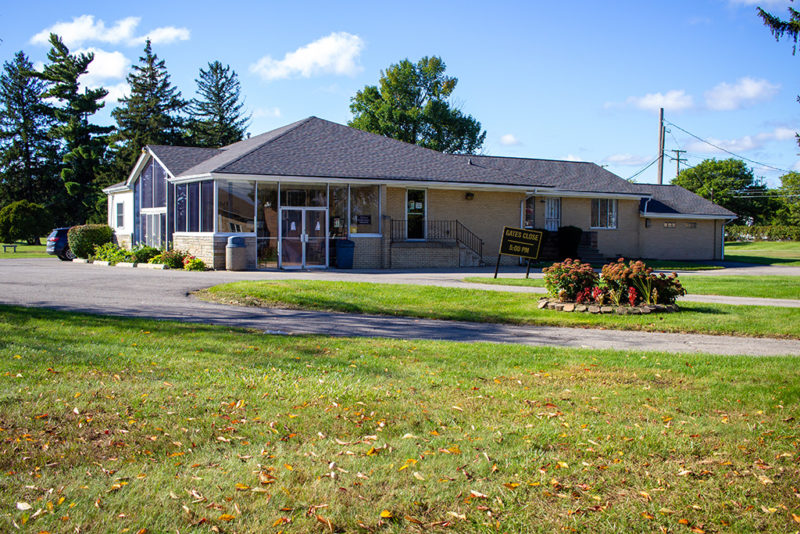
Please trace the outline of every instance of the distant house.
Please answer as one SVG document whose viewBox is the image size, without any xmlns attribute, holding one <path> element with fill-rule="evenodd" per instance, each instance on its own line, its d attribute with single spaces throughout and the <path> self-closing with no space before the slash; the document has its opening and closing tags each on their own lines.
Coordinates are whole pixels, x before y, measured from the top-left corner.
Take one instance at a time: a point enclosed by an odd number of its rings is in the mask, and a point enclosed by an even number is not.
<svg viewBox="0 0 800 534">
<path fill-rule="evenodd" d="M 736 215 L 678 186 L 634 185 L 593 163 L 445 154 L 312 117 L 219 149 L 147 145 L 127 181 L 104 189 L 109 198 L 109 222 L 123 246 L 139 243 L 187 250 L 216 268 L 224 268 L 226 239 L 231 235 L 244 235 L 252 268 L 324 268 L 331 265 L 337 239 L 350 239 L 355 243 L 354 268 L 454 267 L 494 262 L 503 225 L 556 231 L 561 226 L 574 225 L 584 230 L 584 252 L 605 257 L 708 260 L 723 258 L 723 226 Z"/>
</svg>

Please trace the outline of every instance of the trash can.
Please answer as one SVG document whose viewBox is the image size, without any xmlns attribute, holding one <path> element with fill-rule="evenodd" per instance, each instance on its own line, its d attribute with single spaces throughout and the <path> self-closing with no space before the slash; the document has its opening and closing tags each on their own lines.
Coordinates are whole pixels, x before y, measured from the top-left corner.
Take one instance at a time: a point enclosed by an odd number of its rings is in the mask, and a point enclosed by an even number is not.
<svg viewBox="0 0 800 534">
<path fill-rule="evenodd" d="M 241 271 L 247 269 L 247 250 L 244 237 L 238 236 L 232 236 L 228 238 L 226 249 L 226 269 L 229 271 Z"/>
<path fill-rule="evenodd" d="M 355 244 L 353 240 L 347 240 L 341 239 L 336 241 L 336 267 L 342 269 L 353 269 L 353 260 Z"/>
</svg>

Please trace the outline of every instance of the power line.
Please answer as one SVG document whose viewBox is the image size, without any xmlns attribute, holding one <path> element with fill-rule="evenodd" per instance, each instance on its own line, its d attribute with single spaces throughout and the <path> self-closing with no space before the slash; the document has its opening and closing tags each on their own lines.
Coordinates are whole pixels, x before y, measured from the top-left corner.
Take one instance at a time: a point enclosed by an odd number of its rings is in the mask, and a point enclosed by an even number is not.
<svg viewBox="0 0 800 534">
<path fill-rule="evenodd" d="M 658 161 L 661 159 L 660 153 L 657 157 L 643 168 L 638 171 L 631 176 L 627 179 L 628 181 L 632 180 L 637 176 L 644 172 Z"/>
<path fill-rule="evenodd" d="M 791 172 L 790 170 L 780 168 L 760 162 L 750 159 L 732 152 L 726 149 L 696 135 L 673 123 L 665 119 L 663 120 L 665 122 L 700 141 L 706 144 L 733 156 L 757 165 L 775 170 L 786 173 Z"/>
</svg>

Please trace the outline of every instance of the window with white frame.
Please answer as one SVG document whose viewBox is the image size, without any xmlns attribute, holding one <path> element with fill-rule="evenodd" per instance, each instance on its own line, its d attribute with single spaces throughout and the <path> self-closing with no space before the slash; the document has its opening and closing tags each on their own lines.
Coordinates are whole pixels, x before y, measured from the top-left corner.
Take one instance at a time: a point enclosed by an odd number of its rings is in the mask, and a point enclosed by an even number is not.
<svg viewBox="0 0 800 534">
<path fill-rule="evenodd" d="M 604 229 L 617 229 L 617 199 L 592 199 L 591 206 L 591 228 Z"/>
<path fill-rule="evenodd" d="M 116 227 L 121 229 L 124 225 L 124 203 L 119 201 L 116 205 Z"/>
</svg>

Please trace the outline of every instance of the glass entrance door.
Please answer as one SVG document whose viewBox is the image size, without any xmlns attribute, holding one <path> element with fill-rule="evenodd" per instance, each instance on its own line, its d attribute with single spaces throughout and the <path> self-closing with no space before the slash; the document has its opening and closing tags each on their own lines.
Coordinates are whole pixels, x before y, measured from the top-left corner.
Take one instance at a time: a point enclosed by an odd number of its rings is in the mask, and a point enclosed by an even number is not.
<svg viewBox="0 0 800 534">
<path fill-rule="evenodd" d="M 327 208 L 281 208 L 280 251 L 279 267 L 286 269 L 323 268 L 327 267 L 328 257 L 327 236 Z"/>
</svg>

